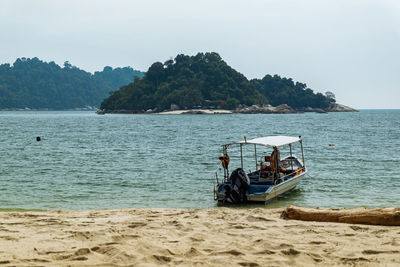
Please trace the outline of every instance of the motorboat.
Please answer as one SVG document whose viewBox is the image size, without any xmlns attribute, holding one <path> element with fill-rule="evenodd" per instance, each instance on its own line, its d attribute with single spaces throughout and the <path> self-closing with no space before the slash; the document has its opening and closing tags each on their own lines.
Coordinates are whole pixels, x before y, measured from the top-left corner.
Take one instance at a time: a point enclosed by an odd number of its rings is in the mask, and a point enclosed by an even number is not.
<svg viewBox="0 0 400 267">
<path fill-rule="evenodd" d="M 301 136 L 297 137 L 287 136 L 268 136 L 248 140 L 244 135 L 244 140 L 239 142 L 230 143 L 222 145 L 222 154 L 219 158 L 222 164 L 215 173 L 217 183 L 214 188 L 214 199 L 220 202 L 229 203 L 260 202 L 266 203 L 291 190 L 297 185 L 307 172 L 304 160 L 303 144 Z M 238 166 L 230 173 L 229 167 L 234 163 Z M 292 153 L 298 151 L 301 155 L 301 159 Z M 282 158 L 280 156 L 281 152 L 289 154 Z M 245 169 L 250 169 L 246 173 Z"/>
</svg>

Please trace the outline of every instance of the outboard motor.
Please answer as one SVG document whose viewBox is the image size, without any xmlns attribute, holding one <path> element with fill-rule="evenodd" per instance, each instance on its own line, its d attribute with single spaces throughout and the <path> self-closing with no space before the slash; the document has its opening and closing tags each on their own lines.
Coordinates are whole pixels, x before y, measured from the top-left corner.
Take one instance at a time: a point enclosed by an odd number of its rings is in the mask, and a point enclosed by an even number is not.
<svg viewBox="0 0 400 267">
<path fill-rule="evenodd" d="M 242 168 L 237 168 L 239 169 L 234 170 L 228 180 L 229 181 L 231 181 L 231 184 L 227 184 L 224 186 L 225 192 L 225 197 L 224 202 L 229 203 L 241 203 L 246 201 L 246 192 L 249 187 L 250 183 L 250 179 L 249 178 Z"/>
</svg>

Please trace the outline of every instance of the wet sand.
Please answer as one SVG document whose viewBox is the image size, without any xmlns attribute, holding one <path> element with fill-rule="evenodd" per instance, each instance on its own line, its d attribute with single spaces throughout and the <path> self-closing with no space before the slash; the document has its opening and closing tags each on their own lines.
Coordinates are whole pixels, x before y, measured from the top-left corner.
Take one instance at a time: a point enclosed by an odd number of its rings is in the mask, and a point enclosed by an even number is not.
<svg viewBox="0 0 400 267">
<path fill-rule="evenodd" d="M 316 265 L 325 266 L 340 265 L 363 266 L 400 266 L 400 227 L 286 220 L 280 218 L 283 209 L 244 209 L 214 208 L 202 210 L 156 209 L 141 209 L 81 211 L 11 212 L 0 212 L 0 266 L 124 266 L 128 265 L 141 266 L 167 265 L 198 266 L 310 266 Z"/>
</svg>

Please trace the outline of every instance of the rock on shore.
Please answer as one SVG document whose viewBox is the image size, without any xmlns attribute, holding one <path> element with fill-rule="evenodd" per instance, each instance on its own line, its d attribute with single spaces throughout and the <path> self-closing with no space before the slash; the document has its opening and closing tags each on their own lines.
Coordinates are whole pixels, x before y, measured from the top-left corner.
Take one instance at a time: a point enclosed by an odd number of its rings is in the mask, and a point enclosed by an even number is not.
<svg viewBox="0 0 400 267">
<path fill-rule="evenodd" d="M 259 105 L 253 105 L 249 107 L 244 105 L 239 105 L 239 107 L 234 110 L 234 113 L 255 114 L 273 114 L 275 113 L 280 114 L 284 114 L 297 113 L 296 111 L 286 104 L 282 104 L 280 105 L 275 107 L 271 105 L 257 106 Z"/>
<path fill-rule="evenodd" d="M 211 109 L 204 109 L 200 108 L 192 109 L 184 109 L 174 110 L 176 109 L 165 110 L 161 112 L 157 111 L 157 109 L 151 109 L 139 111 L 127 110 L 98 110 L 97 113 L 100 114 L 110 113 L 131 114 L 197 114 L 227 114 L 231 113 L 254 114 L 288 114 L 310 112 L 322 113 L 333 112 L 357 112 L 357 110 L 341 104 L 334 103 L 328 109 L 314 108 L 309 107 L 301 109 L 294 109 L 286 104 L 282 104 L 277 106 L 267 105 L 251 105 L 253 106 L 239 105 L 235 110 Z"/>
<path fill-rule="evenodd" d="M 327 110 L 329 112 L 358 112 L 357 110 L 347 106 L 341 104 L 335 103 L 331 105 Z"/>
<path fill-rule="evenodd" d="M 233 111 L 234 113 L 255 114 L 290 114 L 294 113 L 313 112 L 319 113 L 336 112 L 357 112 L 357 110 L 341 104 L 333 103 L 329 108 L 325 109 L 317 108 L 313 108 L 309 107 L 304 109 L 294 109 L 286 104 L 282 104 L 275 107 L 271 105 L 265 105 L 261 106 L 257 105 L 253 105 L 249 107 L 245 105 L 240 105 Z"/>
</svg>

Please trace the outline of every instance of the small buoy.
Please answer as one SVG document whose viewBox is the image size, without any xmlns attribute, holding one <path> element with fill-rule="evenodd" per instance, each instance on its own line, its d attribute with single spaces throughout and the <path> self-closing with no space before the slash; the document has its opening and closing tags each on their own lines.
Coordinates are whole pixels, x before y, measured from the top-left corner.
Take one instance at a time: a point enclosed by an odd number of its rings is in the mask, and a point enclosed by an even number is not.
<svg viewBox="0 0 400 267">
<path fill-rule="evenodd" d="M 328 144 L 328 146 L 334 146 L 334 144 Z"/>
<path fill-rule="evenodd" d="M 39 141 L 37 142 L 41 141 L 41 137 L 39 136 L 38 136 L 36 137 L 36 141 Z"/>
</svg>

